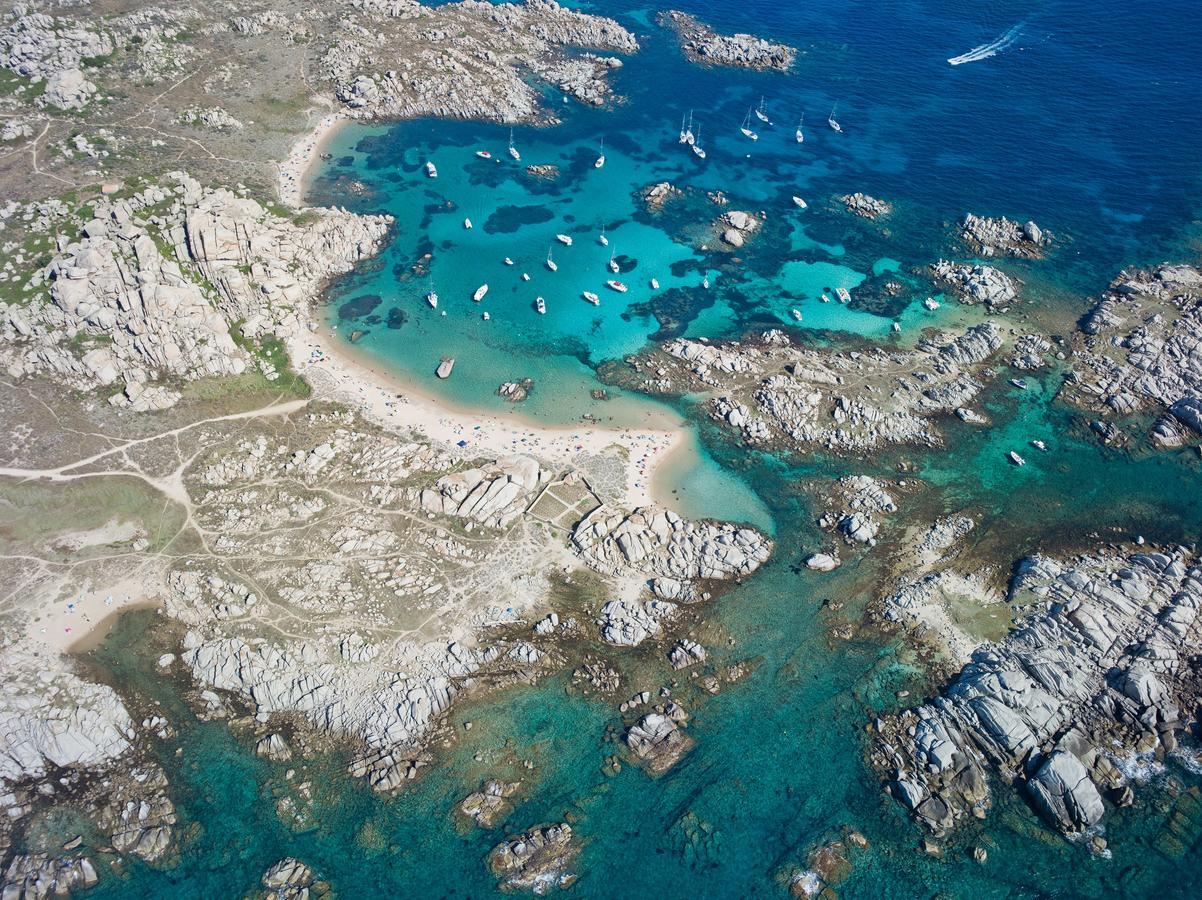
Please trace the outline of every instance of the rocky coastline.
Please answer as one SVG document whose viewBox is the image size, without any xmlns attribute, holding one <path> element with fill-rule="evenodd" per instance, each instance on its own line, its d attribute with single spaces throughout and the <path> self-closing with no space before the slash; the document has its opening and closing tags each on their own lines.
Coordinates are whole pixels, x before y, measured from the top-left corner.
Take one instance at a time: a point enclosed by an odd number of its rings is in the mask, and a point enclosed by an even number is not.
<svg viewBox="0 0 1202 900">
<path fill-rule="evenodd" d="M 692 15 L 673 10 L 660 13 L 657 17 L 658 24 L 674 31 L 684 55 L 695 63 L 787 72 L 792 66 L 797 54 L 797 49 L 781 43 L 776 43 L 744 33 L 721 35 Z"/>
</svg>

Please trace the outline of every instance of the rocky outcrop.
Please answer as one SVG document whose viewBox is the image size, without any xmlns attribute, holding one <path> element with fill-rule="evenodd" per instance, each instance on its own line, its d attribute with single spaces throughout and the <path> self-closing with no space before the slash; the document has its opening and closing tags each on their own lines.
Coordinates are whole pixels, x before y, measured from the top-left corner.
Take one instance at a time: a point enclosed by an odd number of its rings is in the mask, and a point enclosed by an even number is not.
<svg viewBox="0 0 1202 900">
<path fill-rule="evenodd" d="M 842 196 L 840 200 L 849 212 L 866 219 L 873 220 L 892 212 L 892 206 L 887 202 L 860 192 Z"/>
<path fill-rule="evenodd" d="M 772 542 L 754 530 L 711 521 L 689 522 L 669 510 L 649 507 L 626 513 L 602 505 L 581 520 L 572 532 L 571 543 L 584 562 L 599 572 L 614 575 L 636 573 L 684 580 L 699 579 L 729 580 L 750 574 L 769 558 Z"/>
<path fill-rule="evenodd" d="M 940 260 L 930 267 L 930 273 L 937 282 L 947 286 L 963 302 L 970 305 L 984 304 L 991 309 L 1008 305 L 1018 298 L 1019 282 L 995 267 L 972 263 L 956 263 L 944 260 Z"/>
<path fill-rule="evenodd" d="M 20 7 L 17 16 L 0 34 L 0 65 L 24 77 L 43 80 L 45 86 L 39 101 L 41 105 L 67 110 L 83 109 L 96 93 L 97 88 L 82 71 L 85 60 L 103 57 L 113 51 L 113 41 L 107 33 L 64 18 L 56 18 L 43 13 L 24 14 L 26 8 Z"/>
<path fill-rule="evenodd" d="M 576 880 L 573 868 L 579 849 L 573 841 L 572 829 L 567 823 L 560 823 L 532 829 L 511 840 L 500 843 L 489 853 L 488 862 L 490 869 L 497 878 L 502 889 L 528 891 L 541 896 L 554 889 L 567 888 Z"/>
<path fill-rule="evenodd" d="M 310 897 L 316 881 L 313 871 L 310 867 L 293 857 L 287 857 L 270 866 L 262 875 L 261 882 L 268 900 L 306 900 Z"/>
<path fill-rule="evenodd" d="M 78 889 L 89 888 L 98 883 L 98 875 L 93 865 L 87 858 L 77 854 L 60 857 L 51 857 L 44 853 L 15 854 L 3 874 L 3 897 L 7 900 L 40 900 L 47 897 L 64 897 Z"/>
<path fill-rule="evenodd" d="M 796 346 L 784 332 L 766 332 L 758 338 L 719 345 L 698 341 L 679 340 L 666 343 L 654 359 L 654 376 L 635 383 L 644 390 L 704 391 L 717 395 L 708 403 L 711 417 L 758 445 L 780 444 L 839 452 L 864 452 L 880 445 L 910 443 L 937 446 L 942 440 L 934 419 L 967 406 L 981 390 L 985 364 L 1003 345 L 1002 329 L 986 322 L 958 334 L 937 335 L 922 341 L 914 351 L 892 352 L 882 349 L 844 352 Z"/>
<path fill-rule="evenodd" d="M 1038 258 L 1043 256 L 1046 245 L 1050 242 L 1050 236 L 1031 220 L 1022 225 L 1005 217 L 997 218 L 981 217 L 968 212 L 960 224 L 961 237 L 970 248 L 984 257 L 998 255 L 1028 258 Z"/>
<path fill-rule="evenodd" d="M 460 804 L 460 811 L 484 828 L 492 828 L 512 810 L 512 803 L 508 800 L 520 787 L 519 782 L 504 782 L 493 779 L 486 782 L 480 790 L 469 795 Z"/>
<path fill-rule="evenodd" d="M 422 509 L 432 512 L 466 518 L 491 527 L 505 527 L 522 514 L 530 503 L 531 495 L 550 476 L 541 471 L 537 461 L 527 456 L 514 456 L 499 459 L 491 465 L 481 468 L 472 468 L 440 478 L 433 488 L 424 490 L 419 494 Z"/>
<path fill-rule="evenodd" d="M 772 42 L 744 33 L 729 35 L 719 34 L 695 17 L 679 11 L 667 11 L 657 16 L 657 23 L 675 32 L 682 50 L 689 59 L 701 64 L 787 71 L 792 65 L 797 53 L 796 49 L 785 44 Z"/>
<path fill-rule="evenodd" d="M 692 739 L 681 730 L 680 724 L 687 720 L 687 715 L 681 707 L 671 702 L 662 712 L 653 712 L 643 716 L 627 733 L 625 742 L 632 755 L 652 774 L 661 774 L 671 768 L 693 745 Z"/>
<path fill-rule="evenodd" d="M 272 215 L 256 202 L 225 190 L 205 191 L 186 175 L 176 173 L 173 187 L 149 187 L 127 199 L 98 201 L 78 240 L 62 243 L 59 254 L 32 279 L 46 295 L 23 306 L 0 304 L 0 358 L 11 376 L 41 374 L 59 378 L 78 388 L 121 388 L 111 402 L 137 411 L 162 408 L 176 401 L 179 394 L 147 382 L 239 374 L 256 365 L 272 380 L 280 374 L 248 349 L 248 343 L 265 336 L 287 336 L 300 328 L 301 316 L 329 278 L 375 252 L 388 227 L 388 217 L 360 217 L 335 210 L 315 212 L 301 224 Z"/>
<path fill-rule="evenodd" d="M 653 213 L 659 213 L 666 203 L 673 199 L 683 197 L 684 192 L 674 186 L 670 182 L 664 181 L 652 185 L 644 189 L 641 194 L 643 202 L 648 212 Z"/>
<path fill-rule="evenodd" d="M 1082 345 L 1074 355 L 1074 373 L 1065 394 L 1076 403 L 1110 414 L 1127 416 L 1147 411 L 1161 412 L 1161 418 L 1153 425 L 1152 440 L 1160 446 L 1171 447 L 1198 441 L 1202 434 L 1202 270 L 1192 266 L 1164 264 L 1153 269 L 1121 273 L 1081 322 Z"/>
<path fill-rule="evenodd" d="M 759 229 L 761 225 L 760 219 L 753 214 L 737 210 L 725 212 L 721 215 L 715 224 L 714 229 L 719 235 L 722 242 L 735 249 L 742 248 L 745 244 Z"/>
<path fill-rule="evenodd" d="M 982 645 L 938 698 L 922 706 L 878 721 L 878 734 L 872 758 L 889 782 L 890 789 L 924 827 L 944 833 L 969 815 L 983 816 L 990 805 L 989 772 L 1018 784 L 1049 823 L 1064 832 L 1077 832 L 1096 824 L 1105 813 L 1104 795 L 1118 796 L 1128 785 L 1120 764 L 1137 754 L 1174 750 L 1183 709 L 1194 709 L 1202 686 L 1188 659 L 1199 638 L 1199 610 L 1202 606 L 1202 571 L 1196 558 L 1180 551 L 1142 552 L 1125 558 L 1101 553 L 1066 562 L 1036 556 L 1022 562 L 1006 600 L 1027 613 L 1001 642 Z"/>
<path fill-rule="evenodd" d="M 610 600 L 603 606 L 597 623 L 603 641 L 618 646 L 636 647 L 649 637 L 657 636 L 662 629 L 661 622 L 674 614 L 677 608 L 675 604 L 660 600 Z"/>
</svg>

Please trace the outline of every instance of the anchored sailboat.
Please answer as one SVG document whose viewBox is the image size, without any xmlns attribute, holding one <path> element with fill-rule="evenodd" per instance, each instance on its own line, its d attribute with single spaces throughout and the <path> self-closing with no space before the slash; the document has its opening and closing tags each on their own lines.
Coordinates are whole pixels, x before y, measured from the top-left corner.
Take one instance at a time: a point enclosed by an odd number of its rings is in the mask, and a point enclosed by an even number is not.
<svg viewBox="0 0 1202 900">
<path fill-rule="evenodd" d="M 430 289 L 425 295 L 425 299 L 432 309 L 437 309 L 438 305 L 438 296 L 435 290 L 431 278 Z"/>
<path fill-rule="evenodd" d="M 616 250 L 611 250 L 611 257 L 607 265 L 609 270 L 614 273 L 620 273 L 620 267 L 616 260 L 615 253 L 616 255 Z"/>
<path fill-rule="evenodd" d="M 804 137 L 803 129 L 804 119 L 804 113 L 799 117 L 799 121 L 795 131 L 795 139 L 797 143 L 804 143 Z"/>
<path fill-rule="evenodd" d="M 510 130 L 508 152 L 513 159 L 517 161 L 521 161 L 521 155 L 514 145 L 513 136 L 513 129 L 511 128 Z"/>
<path fill-rule="evenodd" d="M 599 169 L 604 166 L 606 159 L 604 151 L 603 139 L 600 145 L 600 153 L 594 163 L 594 168 Z"/>
<path fill-rule="evenodd" d="M 831 128 L 838 133 L 842 133 L 843 130 L 839 122 L 836 120 L 835 115 L 837 108 L 837 100 L 832 107 L 830 115 L 828 117 L 828 123 Z"/>
<path fill-rule="evenodd" d="M 549 247 L 546 262 L 546 267 L 553 272 L 557 271 L 557 264 L 554 262 L 552 252 L 553 247 Z"/>
<path fill-rule="evenodd" d="M 600 234 L 598 238 L 598 242 L 603 246 L 609 246 L 609 240 L 605 233 L 605 227 L 603 226 Z"/>
<path fill-rule="evenodd" d="M 698 125 L 696 134 L 691 148 L 693 153 L 700 159 L 706 159 L 706 151 L 701 147 L 699 135 L 700 135 L 700 127 Z"/>
<path fill-rule="evenodd" d="M 740 128 L 743 135 L 754 141 L 758 139 L 758 135 L 751 128 L 750 126 L 752 111 L 750 107 Z"/>
<path fill-rule="evenodd" d="M 771 124 L 770 120 L 766 112 L 765 105 L 765 101 L 762 95 L 759 105 L 755 109 L 755 116 L 761 121 L 767 124 Z"/>
</svg>

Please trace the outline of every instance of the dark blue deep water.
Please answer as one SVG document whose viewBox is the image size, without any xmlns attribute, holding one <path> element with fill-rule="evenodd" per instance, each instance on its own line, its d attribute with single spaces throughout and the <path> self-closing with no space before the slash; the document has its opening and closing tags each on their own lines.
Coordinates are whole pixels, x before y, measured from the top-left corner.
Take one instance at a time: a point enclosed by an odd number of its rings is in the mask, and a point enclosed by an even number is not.
<svg viewBox="0 0 1202 900">
<path fill-rule="evenodd" d="M 1125 266 L 1198 258 L 1202 159 L 1202 28 L 1197 3 L 974 2 L 681 2 L 720 30 L 747 30 L 799 46 L 802 54 L 790 75 L 695 68 L 680 57 L 670 36 L 652 25 L 655 10 L 616 2 L 581 5 L 633 27 L 644 47 L 613 78 L 625 101 L 609 111 L 583 110 L 547 92 L 564 124 L 514 129 L 524 162 L 560 165 L 557 182 L 531 183 L 504 155 L 509 130 L 486 123 L 424 121 L 343 130 L 308 199 L 397 216 L 397 235 L 378 266 L 348 278 L 333 290 L 328 319 L 376 361 L 456 403 L 497 409 L 496 383 L 530 374 L 537 383 L 525 415 L 570 422 L 584 412 L 628 422 L 652 401 L 627 393 L 611 408 L 590 400 L 598 366 L 668 334 L 735 336 L 750 328 L 790 324 L 794 307 L 823 334 L 910 343 L 929 325 L 971 321 L 976 313 L 947 302 L 935 317 L 920 307 L 930 289 L 911 272 L 941 256 L 962 255 L 950 227 L 966 211 L 1034 220 L 1057 237 L 1054 253 L 1041 263 L 1004 263 L 1027 284 L 1019 315 L 1050 329 L 1070 328 L 1094 294 Z M 702 633 L 715 665 L 748 660 L 750 676 L 692 707 L 695 748 L 669 775 L 653 780 L 630 766 L 614 777 L 601 772 L 621 725 L 617 710 L 548 681 L 459 708 L 453 718 L 476 723 L 431 772 L 395 798 L 375 798 L 331 757 L 305 770 L 320 788 L 312 828 L 293 832 L 278 819 L 274 800 L 288 790 L 283 768 L 257 760 L 221 724 L 184 723 L 163 751 L 186 827 L 178 864 L 160 871 L 137 865 L 99 887 L 97 896 L 238 897 L 281 855 L 299 855 L 331 882 L 339 896 L 484 897 L 496 892 L 483 857 L 504 834 L 568 816 L 585 843 L 574 897 L 782 897 L 780 876 L 817 844 L 853 827 L 869 838 L 837 892 L 843 897 L 1197 897 L 1202 831 L 1195 777 L 1172 764 L 1138 791 L 1139 803 L 1107 815 L 1108 859 L 1054 836 L 1004 784 L 988 822 L 970 825 L 936 860 L 919 852 L 920 835 L 863 764 L 864 725 L 908 689 L 914 701 L 932 690 L 911 650 L 867 629 L 841 641 L 831 628 L 854 624 L 882 585 L 872 556 L 825 576 L 795 573 L 806 547 L 818 543 L 806 487 L 854 471 L 889 473 L 907 459 L 922 479 L 922 511 L 973 510 L 982 544 L 1003 566 L 1027 551 L 1087 547 L 1090 533 L 1188 543 L 1199 540 L 1199 462 L 1184 455 L 1123 454 L 1099 448 L 1054 400 L 1054 375 L 1036 391 L 993 391 L 987 405 L 996 428 L 983 432 L 949 426 L 945 451 L 899 452 L 866 462 L 750 456 L 700 424 L 712 465 L 747 491 L 773 521 L 780 552 L 763 571 L 714 603 Z M 737 258 L 690 247 L 687 229 L 707 220 L 700 206 L 654 219 L 642 214 L 636 191 L 657 181 L 728 193 L 733 207 L 768 212 L 766 232 Z M 463 829 L 452 809 L 482 778 L 514 773 L 525 782 L 513 815 L 493 831 Z M 127 661 L 146 623 L 130 618 L 97 657 L 127 689 L 173 701 L 149 664 Z M 894 303 L 821 304 L 822 292 L 858 284 L 895 271 L 910 291 Z M 851 220 L 830 199 L 858 189 L 893 202 L 896 213 L 879 228 Z M 600 288 L 610 251 L 595 241 L 603 226 L 622 262 L 628 295 L 604 294 L 601 308 L 582 303 L 580 291 Z M 1056 451 L 1015 474 L 1002 464 L 1006 447 L 1038 431 Z M 655 689 L 675 676 L 634 653 L 624 690 Z M 738 135 L 739 121 L 762 94 L 775 122 L 754 145 Z M 675 142 L 681 115 L 692 108 L 709 155 L 701 164 Z M 995 55 L 952 67 L 947 60 L 1009 35 Z M 554 247 L 560 271 L 553 276 L 541 265 L 557 231 L 574 235 L 573 248 Z M 432 368 L 447 353 L 459 359 L 452 381 L 437 383 Z M 410 277 L 408 268 L 431 252 L 431 279 Z M 438 316 L 421 301 L 432 280 L 443 299 Z M 824 122 L 834 103 L 846 133 L 836 136 Z M 807 141 L 798 147 L 791 133 L 804 111 Z M 655 276 L 674 301 L 666 306 L 648 286 Z M 480 307 L 469 296 L 485 280 L 491 292 Z M 973 845 L 989 848 L 986 866 L 970 861 Z M 700 415 L 682 402 L 671 414 L 696 422 Z M 476 161 L 479 146 L 503 158 L 499 164 Z M 438 162 L 438 182 L 424 179 L 424 160 Z M 531 310 L 534 295 L 546 296 L 547 316 Z M 510 769 L 516 758 L 535 762 L 535 771 Z M 591 166 L 603 138 L 608 164 Z"/>
</svg>

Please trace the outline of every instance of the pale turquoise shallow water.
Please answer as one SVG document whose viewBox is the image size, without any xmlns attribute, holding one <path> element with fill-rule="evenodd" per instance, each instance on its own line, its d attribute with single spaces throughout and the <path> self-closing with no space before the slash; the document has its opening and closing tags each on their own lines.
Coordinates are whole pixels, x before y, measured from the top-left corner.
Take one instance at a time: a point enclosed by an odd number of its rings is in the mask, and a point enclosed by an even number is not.
<svg viewBox="0 0 1202 900">
<path fill-rule="evenodd" d="M 770 32 L 806 50 L 791 77 L 689 67 L 650 25 L 652 9 L 597 5 L 639 27 L 645 50 L 615 78 L 629 102 L 609 112 L 568 110 L 557 130 L 515 129 L 524 161 L 561 165 L 559 182 L 529 182 L 504 155 L 508 130 L 489 125 L 421 121 L 341 133 L 311 199 L 397 215 L 397 236 L 379 264 L 346 279 L 332 294 L 329 320 L 344 333 L 362 329 L 361 352 L 461 406 L 508 410 L 492 393 L 502 380 L 531 376 L 537 387 L 521 414 L 566 423 L 585 413 L 630 426 L 667 414 L 701 419 L 687 403 L 672 409 L 628 393 L 594 402 L 597 364 L 639 350 L 653 335 L 734 336 L 749 328 L 790 325 L 796 307 L 816 340 L 854 337 L 911 342 L 924 326 L 972 317 L 948 302 L 933 316 L 919 305 L 927 290 L 910 270 L 955 250 L 947 227 L 966 210 L 1035 218 L 1066 241 L 1051 262 L 1023 270 L 1050 319 L 1070 321 L 1116 269 L 1179 255 L 1195 225 L 1202 88 L 1188 61 L 1200 37 L 1197 16 L 1182 2 L 1138 9 L 1115 3 L 865 4 L 752 2 L 706 4 L 702 13 L 719 27 Z M 340 895 L 483 897 L 496 891 L 482 859 L 502 834 L 569 815 L 584 844 L 578 897 L 781 897 L 773 874 L 846 825 L 872 841 L 839 891 L 841 897 L 1194 897 L 1202 821 L 1179 813 L 1173 843 L 1160 838 L 1178 792 L 1198 780 L 1174 764 L 1106 822 L 1113 858 L 1099 859 L 1049 833 L 1017 796 L 998 785 L 999 809 L 932 860 L 916 852 L 919 835 L 862 764 L 863 726 L 904 688 L 916 699 L 930 690 L 915 659 L 882 635 L 833 640 L 831 625 L 854 624 L 878 585 L 870 556 L 825 577 L 797 570 L 805 553 L 820 543 L 802 486 L 855 471 L 888 475 L 907 462 L 927 487 L 910 502 L 924 513 L 970 510 L 982 552 L 1007 561 L 1032 551 L 1081 546 L 1082 536 L 1191 543 L 1200 535 L 1199 461 L 1185 453 L 1129 456 L 1099 447 L 1070 413 L 1053 403 L 1054 373 L 1024 393 L 1001 384 L 984 399 L 990 430 L 949 422 L 945 451 L 892 450 L 864 462 L 777 459 L 745 451 L 699 420 L 697 445 L 669 465 L 668 492 L 679 509 L 773 525 L 779 552 L 765 570 L 714 603 L 704 635 L 715 662 L 752 660 L 752 674 L 694 709 L 695 748 L 669 775 L 653 780 L 629 766 L 612 779 L 600 773 L 620 720 L 614 708 L 567 692 L 558 678 L 465 706 L 454 717 L 476 723 L 427 775 L 394 799 L 376 798 L 327 760 L 316 828 L 299 835 L 284 829 L 271 807 L 284 769 L 256 759 L 220 723 L 198 724 L 176 703 L 182 734 L 163 747 L 186 834 L 178 866 L 157 871 L 136 864 L 95 891 L 99 896 L 240 896 L 280 855 L 297 854 L 329 878 Z M 659 180 L 730 194 L 733 208 L 767 211 L 764 234 L 738 256 L 692 251 L 681 239 L 711 215 L 703 200 L 654 220 L 640 214 L 636 191 Z M 511 774 L 499 760 L 503 747 L 535 762 L 513 816 L 492 832 L 459 829 L 451 810 L 483 777 Z M 96 657 L 123 686 L 173 703 L 172 693 L 137 654 L 143 622 L 127 619 Z M 849 309 L 819 296 L 890 272 L 907 286 L 900 301 Z M 829 198 L 858 188 L 894 201 L 896 213 L 879 231 L 831 209 Z M 1017 46 L 989 60 L 951 68 L 944 61 L 1026 21 Z M 737 135 L 738 120 L 762 93 L 780 124 L 751 146 Z M 701 165 L 674 143 L 680 112 L 695 107 L 710 158 Z M 595 241 L 602 225 L 624 263 L 625 296 L 603 289 L 609 251 Z M 444 318 L 421 302 L 429 280 L 407 276 L 410 265 L 429 251 Z M 1051 448 L 1015 471 L 1004 454 L 1038 436 Z M 572 248 L 554 247 L 558 274 L 541 266 L 555 232 L 572 234 Z M 793 114 L 804 107 L 809 125 L 803 149 L 791 141 Z M 847 133 L 838 138 L 821 124 L 835 98 Z M 443 354 L 457 357 L 453 379 L 438 383 L 432 371 Z M 662 325 L 649 311 L 651 276 L 659 278 Z M 975 843 L 989 847 L 990 863 L 978 867 L 967 854 Z M 473 305 L 470 292 L 487 280 L 487 303 Z M 584 288 L 603 295 L 600 309 L 579 299 Z M 439 165 L 437 182 L 423 178 L 425 158 Z M 501 156 L 500 164 L 475 159 L 479 146 Z M 608 163 L 591 167 L 603 135 Z M 839 613 L 821 608 L 824 597 L 847 604 Z M 531 309 L 538 294 L 549 303 L 546 317 Z M 811 207 L 797 212 L 789 198 L 797 192 Z"/>
</svg>

